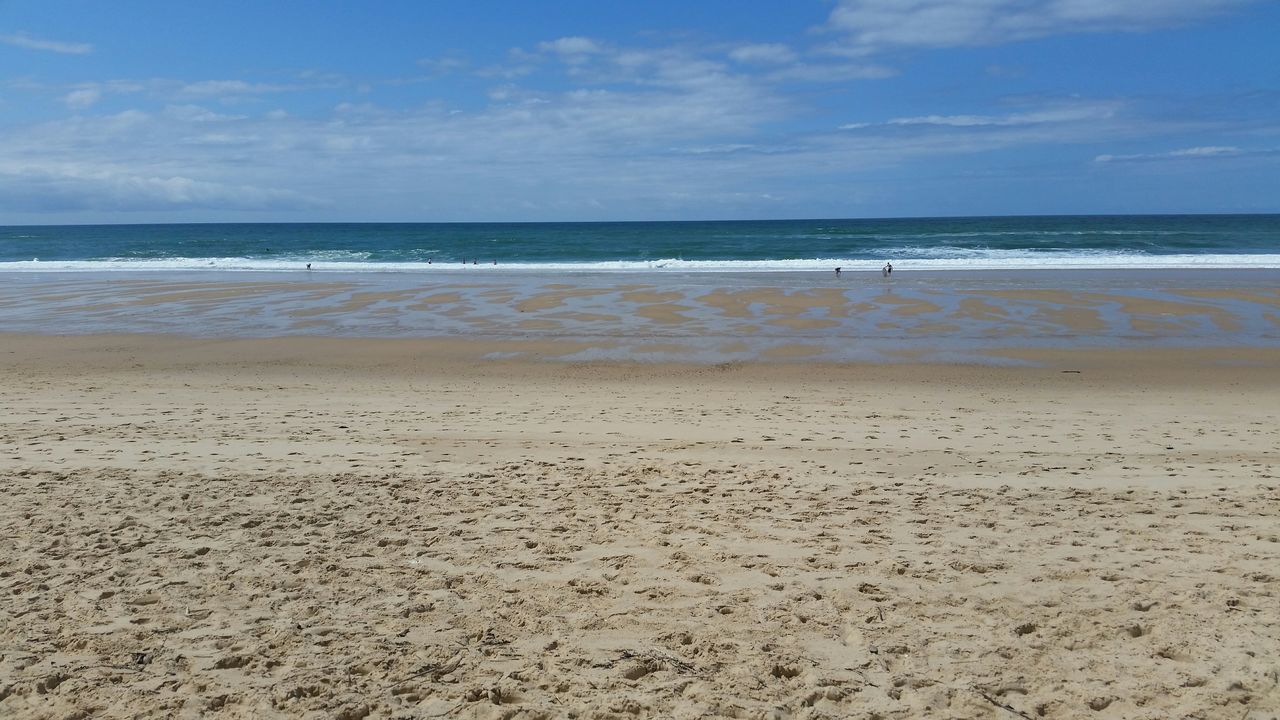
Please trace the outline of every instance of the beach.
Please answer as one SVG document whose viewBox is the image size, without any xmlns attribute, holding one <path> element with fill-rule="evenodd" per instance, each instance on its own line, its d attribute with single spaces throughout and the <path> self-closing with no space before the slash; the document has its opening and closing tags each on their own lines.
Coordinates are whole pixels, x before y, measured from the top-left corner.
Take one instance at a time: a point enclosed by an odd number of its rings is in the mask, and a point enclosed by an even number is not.
<svg viewBox="0 0 1280 720">
<path fill-rule="evenodd" d="M 987 348 L 1010 363 L 824 363 L 801 357 L 726 363 L 570 361 L 578 340 L 536 337 L 537 358 L 504 356 L 494 338 L 192 337 L 121 333 L 57 336 L 7 333 L 0 347 L 4 479 L 0 713 L 12 717 L 1018 717 L 1274 717 L 1280 710 L 1276 657 L 1280 657 L 1280 562 L 1279 353 L 1261 342 L 1222 347 Z"/>
<path fill-rule="evenodd" d="M 1280 1 L 888 0 L 577 2 L 0 2 L 0 720 L 1280 720 Z"/>
</svg>

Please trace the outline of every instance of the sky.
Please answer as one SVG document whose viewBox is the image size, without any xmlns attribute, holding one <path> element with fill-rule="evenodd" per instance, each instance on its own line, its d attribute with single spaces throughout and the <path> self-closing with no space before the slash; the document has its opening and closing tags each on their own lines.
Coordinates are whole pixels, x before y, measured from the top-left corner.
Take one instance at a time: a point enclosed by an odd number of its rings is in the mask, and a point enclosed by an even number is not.
<svg viewBox="0 0 1280 720">
<path fill-rule="evenodd" d="M 628 2 L 569 0 L 301 1 L 0 0 L 0 224 L 358 221 L 531 221 L 833 218 L 983 215 L 1280 212 L 1280 3 L 1275 0 L 696 0 Z"/>
</svg>

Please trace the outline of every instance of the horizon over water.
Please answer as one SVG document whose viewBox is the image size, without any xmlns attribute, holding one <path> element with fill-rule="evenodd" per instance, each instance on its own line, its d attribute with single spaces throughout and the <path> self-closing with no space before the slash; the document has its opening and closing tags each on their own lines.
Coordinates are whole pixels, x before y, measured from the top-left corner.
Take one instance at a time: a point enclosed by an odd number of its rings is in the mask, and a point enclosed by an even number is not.
<svg viewBox="0 0 1280 720">
<path fill-rule="evenodd" d="M 1252 215 L 1099 215 L 857 219 L 491 223 L 230 223 L 0 226 L 0 272 L 209 271 L 292 271 L 311 263 L 314 271 L 367 272 L 413 272 L 482 269 L 493 271 L 762 272 L 872 268 L 890 260 L 900 267 L 920 270 L 1222 268 L 1280 268 L 1280 214 Z"/>
</svg>

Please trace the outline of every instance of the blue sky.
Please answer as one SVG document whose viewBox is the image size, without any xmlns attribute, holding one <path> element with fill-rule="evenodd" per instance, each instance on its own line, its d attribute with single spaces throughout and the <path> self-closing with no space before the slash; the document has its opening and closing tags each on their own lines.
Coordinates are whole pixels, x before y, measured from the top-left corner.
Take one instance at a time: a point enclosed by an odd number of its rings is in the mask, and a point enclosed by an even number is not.
<svg viewBox="0 0 1280 720">
<path fill-rule="evenodd" d="M 203 3 L 0 0 L 0 223 L 276 221 L 463 221 L 859 217 L 1073 213 L 1280 212 L 1280 4 L 1272 0 L 653 0 L 644 3 L 473 0 L 428 2 L 224 1 Z"/>
</svg>

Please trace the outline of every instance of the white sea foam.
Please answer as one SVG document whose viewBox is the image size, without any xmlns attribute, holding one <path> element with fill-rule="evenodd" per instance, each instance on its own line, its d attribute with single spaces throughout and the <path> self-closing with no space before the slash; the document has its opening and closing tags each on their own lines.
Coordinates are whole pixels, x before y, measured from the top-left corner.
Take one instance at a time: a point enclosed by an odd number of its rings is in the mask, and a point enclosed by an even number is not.
<svg viewBox="0 0 1280 720">
<path fill-rule="evenodd" d="M 847 271 L 878 270 L 886 260 L 892 261 L 898 271 L 923 270 L 936 271 L 1074 269 L 1280 269 L 1280 254 L 1204 254 L 1158 255 L 1104 251 L 1061 251 L 1032 253 L 1016 250 L 980 250 L 936 248 L 898 248 L 877 260 L 833 258 L 760 260 L 698 260 L 668 259 L 631 261 L 464 264 L 460 262 L 411 262 L 327 261 L 322 258 L 277 259 L 273 260 L 234 257 L 44 261 L 39 260 L 0 262 L 0 272 L 222 271 L 249 272 L 303 272 L 310 261 L 313 272 L 393 272 L 438 273 L 466 271 L 507 272 L 645 272 L 698 273 L 830 271 L 838 266 Z"/>
</svg>

